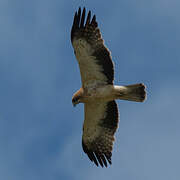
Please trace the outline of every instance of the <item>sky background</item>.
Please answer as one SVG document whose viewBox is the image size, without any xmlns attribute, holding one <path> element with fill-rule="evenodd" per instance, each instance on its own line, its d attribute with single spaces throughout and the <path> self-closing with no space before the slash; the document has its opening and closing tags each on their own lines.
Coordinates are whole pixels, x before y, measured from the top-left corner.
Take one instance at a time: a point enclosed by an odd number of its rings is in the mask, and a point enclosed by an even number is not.
<svg viewBox="0 0 180 180">
<path fill-rule="evenodd" d="M 180 87 L 180 0 L 174 0 L 118 0 L 114 1 L 90 0 L 86 1 L 74 0 L 33 0 L 29 1 L 19 0 L 0 0 L 0 180 L 93 180 L 100 179 L 107 180 L 111 179 L 134 180 L 180 180 L 180 119 L 179 115 Z M 120 113 L 120 122 L 116 137 L 112 159 L 113 164 L 107 168 L 97 168 L 84 153 L 81 146 L 82 126 L 84 118 L 82 103 L 73 109 L 71 101 L 72 95 L 81 85 L 79 69 L 74 56 L 70 40 L 70 32 L 74 13 L 80 5 L 95 13 L 106 45 L 111 51 L 115 66 L 115 83 L 122 85 L 143 82 L 147 87 L 147 100 L 143 103 L 118 101 Z"/>
</svg>

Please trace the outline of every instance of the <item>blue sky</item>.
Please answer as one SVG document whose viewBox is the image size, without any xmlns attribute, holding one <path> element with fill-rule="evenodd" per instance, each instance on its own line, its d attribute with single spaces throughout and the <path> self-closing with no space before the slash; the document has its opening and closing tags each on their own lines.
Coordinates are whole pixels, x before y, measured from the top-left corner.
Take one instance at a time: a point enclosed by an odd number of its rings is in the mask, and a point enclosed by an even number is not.
<svg viewBox="0 0 180 180">
<path fill-rule="evenodd" d="M 180 0 L 155 0 L 147 1 L 133 0 L 109 1 L 51 0 L 33 0 L 29 1 L 17 0 L 0 0 L 0 7 L 0 138 L 0 179 L 7 180 L 37 180 L 41 179 L 46 180 L 82 180 L 102 179 L 149 180 L 180 180 L 180 154 L 180 122 L 179 117 L 180 83 Z M 81 86 L 79 68 L 74 56 L 70 40 L 70 31 L 74 13 L 80 6 L 84 6 L 96 14 L 105 43 L 111 51 L 115 66 L 115 83 L 120 85 L 142 82 L 147 86 L 148 97 L 145 103 L 139 103 L 120 101 L 118 103 L 120 114 L 120 124 L 117 132 L 112 159 L 113 164 L 108 168 L 98 168 L 92 164 L 82 150 L 81 143 L 83 116 L 83 104 L 73 108 L 71 102 L 72 94 Z"/>
</svg>

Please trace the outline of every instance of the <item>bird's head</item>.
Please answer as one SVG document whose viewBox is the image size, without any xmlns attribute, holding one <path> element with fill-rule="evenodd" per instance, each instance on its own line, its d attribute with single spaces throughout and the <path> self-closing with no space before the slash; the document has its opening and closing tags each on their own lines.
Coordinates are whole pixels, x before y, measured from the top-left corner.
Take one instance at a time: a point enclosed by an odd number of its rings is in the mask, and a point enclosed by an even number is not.
<svg viewBox="0 0 180 180">
<path fill-rule="evenodd" d="M 74 107 L 81 102 L 80 100 L 80 96 L 73 96 L 72 101 L 72 103 Z"/>
<path fill-rule="evenodd" d="M 72 99 L 72 103 L 74 107 L 78 104 L 82 102 L 81 99 L 82 101 L 83 93 L 83 89 L 81 88 L 73 95 Z"/>
</svg>

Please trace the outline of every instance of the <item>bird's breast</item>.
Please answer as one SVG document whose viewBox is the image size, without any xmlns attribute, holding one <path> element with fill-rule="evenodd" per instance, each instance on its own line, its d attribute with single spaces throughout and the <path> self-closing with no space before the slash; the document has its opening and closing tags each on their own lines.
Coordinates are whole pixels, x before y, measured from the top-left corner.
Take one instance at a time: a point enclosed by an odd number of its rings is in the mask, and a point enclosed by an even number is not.
<svg viewBox="0 0 180 180">
<path fill-rule="evenodd" d="M 98 101 L 96 100 L 103 101 L 107 101 L 112 100 L 114 99 L 113 95 L 112 91 L 113 93 L 113 86 L 111 85 L 103 85 L 105 86 L 93 87 L 89 88 L 85 90 L 85 92 L 83 96 L 84 102 L 93 101 Z"/>
</svg>

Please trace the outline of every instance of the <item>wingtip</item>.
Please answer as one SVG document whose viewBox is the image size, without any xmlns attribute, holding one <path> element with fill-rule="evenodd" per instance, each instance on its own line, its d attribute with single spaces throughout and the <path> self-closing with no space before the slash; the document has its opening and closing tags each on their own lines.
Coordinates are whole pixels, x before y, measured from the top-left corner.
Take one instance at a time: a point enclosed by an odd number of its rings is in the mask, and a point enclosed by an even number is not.
<svg viewBox="0 0 180 180">
<path fill-rule="evenodd" d="M 81 12 L 81 7 L 79 5 L 78 12 Z"/>
<path fill-rule="evenodd" d="M 87 145 L 83 142 L 83 139 L 82 142 L 82 146 L 83 150 L 87 155 L 90 160 L 98 167 L 103 167 L 101 168 L 106 167 L 107 169 L 108 165 L 108 162 L 110 166 L 112 163 L 111 159 L 112 153 L 110 152 L 106 153 L 102 153 L 98 151 L 93 151 L 88 149 Z"/>
<path fill-rule="evenodd" d="M 81 15 L 81 19 L 80 28 L 83 28 L 84 27 L 84 23 L 86 14 L 86 11 L 84 7 L 83 10 L 83 11 Z"/>
<path fill-rule="evenodd" d="M 82 35 L 82 37 L 85 33 L 86 34 L 87 30 L 83 31 L 83 29 L 88 29 L 90 27 L 96 29 L 94 28 L 98 27 L 98 23 L 96 21 L 96 15 L 94 15 L 90 14 L 93 13 L 89 10 L 90 11 L 85 11 L 88 9 L 84 6 L 85 7 L 80 7 L 79 5 L 79 7 L 76 11 L 74 15 L 74 19 L 73 24 L 71 30 L 71 44 L 73 41 L 75 36 L 78 37 L 78 35 Z M 91 16 L 92 15 L 92 19 Z"/>
<path fill-rule="evenodd" d="M 98 25 L 97 21 L 96 20 L 96 16 L 95 13 L 92 19 L 91 24 L 92 25 L 95 27 L 99 26 Z"/>
<path fill-rule="evenodd" d="M 97 159 L 102 168 L 104 167 L 101 157 L 101 155 L 97 153 L 95 153 Z"/>
<path fill-rule="evenodd" d="M 92 22 L 95 22 L 96 20 L 96 15 L 94 13 L 92 20 Z"/>
<path fill-rule="evenodd" d="M 90 9 L 87 16 L 86 25 L 84 26 L 88 26 L 91 20 L 91 12 Z"/>
<path fill-rule="evenodd" d="M 78 17 L 80 20 L 81 14 L 81 7 L 79 7 L 78 12 Z"/>
</svg>

